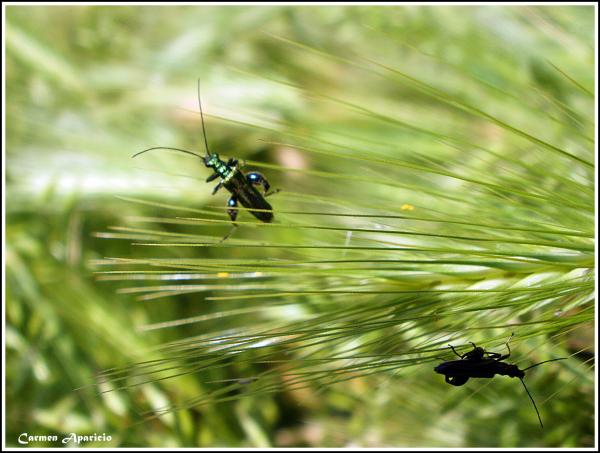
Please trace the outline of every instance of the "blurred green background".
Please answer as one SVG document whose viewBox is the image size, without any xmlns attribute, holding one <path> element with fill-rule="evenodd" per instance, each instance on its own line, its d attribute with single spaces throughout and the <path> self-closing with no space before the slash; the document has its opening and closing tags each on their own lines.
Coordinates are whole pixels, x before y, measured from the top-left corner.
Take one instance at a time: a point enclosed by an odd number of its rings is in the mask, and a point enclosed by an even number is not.
<svg viewBox="0 0 600 453">
<path fill-rule="evenodd" d="M 107 433 L 111 442 L 87 442 L 81 446 L 158 447 L 588 447 L 594 444 L 594 6 L 18 6 L 6 6 L 6 445 L 16 447 L 19 434 Z M 239 213 L 240 227 L 228 241 L 209 247 L 228 232 L 224 190 L 212 197 L 208 169 L 192 157 L 159 150 L 131 160 L 132 154 L 152 146 L 175 146 L 204 153 L 195 85 L 200 77 L 210 149 L 261 170 L 281 192 L 270 198 L 277 221 L 262 226 L 247 212 Z M 452 360 L 447 343 L 468 351 L 470 340 L 498 352 L 513 331 L 512 360 L 522 368 L 557 356 L 570 358 L 529 371 L 526 381 L 546 425 L 542 431 L 526 393 L 515 379 L 472 380 L 463 387 L 450 387 L 432 369 L 441 360 Z M 63 446 L 39 441 L 29 447 Z"/>
</svg>

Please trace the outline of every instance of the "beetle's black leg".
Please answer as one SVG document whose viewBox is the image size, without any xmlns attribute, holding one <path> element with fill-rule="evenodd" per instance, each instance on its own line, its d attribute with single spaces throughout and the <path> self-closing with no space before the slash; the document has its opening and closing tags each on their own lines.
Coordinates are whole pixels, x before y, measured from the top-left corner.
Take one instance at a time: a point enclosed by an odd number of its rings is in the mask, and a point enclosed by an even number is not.
<svg viewBox="0 0 600 453">
<path fill-rule="evenodd" d="M 276 194 L 277 193 L 282 189 L 277 188 L 279 189 L 275 189 L 270 192 L 264 194 L 265 197 Z"/>
<path fill-rule="evenodd" d="M 251 172 L 246 174 L 247 181 L 254 185 L 262 185 L 265 193 L 269 190 L 270 186 L 270 185 L 263 175 L 257 172 Z"/>
<path fill-rule="evenodd" d="M 499 361 L 504 360 L 510 357 L 511 353 L 510 346 L 509 348 L 509 343 L 512 338 L 514 335 L 514 333 L 511 333 L 511 335 L 505 344 L 508 350 L 508 354 L 502 356 L 498 359 Z"/>
<path fill-rule="evenodd" d="M 237 166 L 238 162 L 238 160 L 233 158 L 230 158 L 227 162 L 226 166 L 233 167 Z"/>
<path fill-rule="evenodd" d="M 251 172 L 247 174 L 246 173 L 246 177 L 249 182 L 254 185 L 262 185 L 265 197 L 273 194 L 279 192 L 279 188 L 269 193 L 270 185 L 266 178 L 261 174 L 257 172 Z"/>
<path fill-rule="evenodd" d="M 228 209 L 227 211 L 230 218 L 234 225 L 235 226 L 236 226 L 235 221 L 237 217 L 238 211 L 238 209 Z M 231 208 L 237 208 L 238 205 L 236 197 L 232 195 L 229 199 L 227 205 Z"/>
<path fill-rule="evenodd" d="M 453 346 L 449 344 L 448 346 L 451 348 L 454 353 L 462 359 L 464 356 L 457 353 Z"/>
<path fill-rule="evenodd" d="M 219 242 L 220 243 L 228 239 L 234 232 L 237 228 L 237 226 L 235 223 L 233 227 Z"/>
<path fill-rule="evenodd" d="M 218 173 L 213 173 L 213 174 L 209 176 L 206 180 L 206 182 L 210 182 L 217 178 L 219 176 Z"/>
<path fill-rule="evenodd" d="M 224 241 L 230 237 L 237 228 L 235 221 L 237 217 L 238 211 L 237 209 L 228 209 L 227 211 L 230 218 L 233 223 L 233 228 L 218 242 L 220 243 Z M 231 196 L 227 203 L 228 207 L 233 208 L 238 206 L 237 200 L 235 196 Z"/>
<path fill-rule="evenodd" d="M 514 332 L 509 338 L 505 344 L 508 350 L 508 354 L 503 355 L 499 353 L 492 353 L 486 352 L 489 358 L 493 359 L 497 361 L 502 361 L 510 357 L 511 353 L 510 346 L 509 348 L 509 343 L 513 336 L 514 336 Z"/>
<path fill-rule="evenodd" d="M 212 195 L 216 194 L 217 191 L 222 187 L 222 183 L 220 181 L 218 185 L 217 183 L 217 187 L 216 185 L 212 192 Z"/>
</svg>

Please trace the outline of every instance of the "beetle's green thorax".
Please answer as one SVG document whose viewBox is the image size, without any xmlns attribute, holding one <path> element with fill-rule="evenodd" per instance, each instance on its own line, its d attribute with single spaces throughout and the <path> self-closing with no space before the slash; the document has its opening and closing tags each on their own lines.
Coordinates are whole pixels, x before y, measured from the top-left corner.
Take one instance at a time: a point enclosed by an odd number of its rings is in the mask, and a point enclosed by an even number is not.
<svg viewBox="0 0 600 453">
<path fill-rule="evenodd" d="M 226 179 L 231 173 L 233 169 L 229 167 L 226 163 L 222 161 L 217 153 L 211 153 L 210 155 L 204 158 L 204 162 L 206 167 L 212 168 L 221 178 Z"/>
</svg>

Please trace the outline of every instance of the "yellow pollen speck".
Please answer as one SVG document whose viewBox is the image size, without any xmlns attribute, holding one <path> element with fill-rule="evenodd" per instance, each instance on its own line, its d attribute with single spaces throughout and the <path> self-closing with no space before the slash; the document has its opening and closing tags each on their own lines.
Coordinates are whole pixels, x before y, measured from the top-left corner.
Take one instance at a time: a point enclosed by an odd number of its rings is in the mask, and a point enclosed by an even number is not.
<svg viewBox="0 0 600 453">
<path fill-rule="evenodd" d="M 227 272 L 219 272 L 218 274 L 217 272 L 217 277 L 221 278 L 225 278 L 229 276 L 230 274 Z"/>
<path fill-rule="evenodd" d="M 404 204 L 401 206 L 401 210 L 405 210 L 412 211 L 416 208 L 412 205 L 408 204 Z"/>
</svg>

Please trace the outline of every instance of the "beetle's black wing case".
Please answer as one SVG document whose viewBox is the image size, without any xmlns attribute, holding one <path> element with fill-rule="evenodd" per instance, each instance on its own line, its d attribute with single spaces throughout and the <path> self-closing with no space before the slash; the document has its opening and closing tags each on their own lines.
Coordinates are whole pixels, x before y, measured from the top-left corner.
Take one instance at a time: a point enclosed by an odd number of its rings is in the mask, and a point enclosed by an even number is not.
<svg viewBox="0 0 600 453">
<path fill-rule="evenodd" d="M 473 378 L 493 378 L 498 372 L 498 361 L 491 359 L 485 359 L 481 361 L 459 360 L 445 362 L 434 368 L 434 371 L 447 376 L 459 376 Z"/>
<path fill-rule="evenodd" d="M 252 209 L 272 210 L 271 205 L 267 202 L 262 194 L 247 180 L 245 175 L 239 170 L 237 170 L 230 180 L 224 183 L 224 187 L 235 197 L 242 206 Z M 264 222 L 271 222 L 273 219 L 273 212 L 255 211 L 252 210 L 251 212 L 255 217 Z"/>
</svg>

